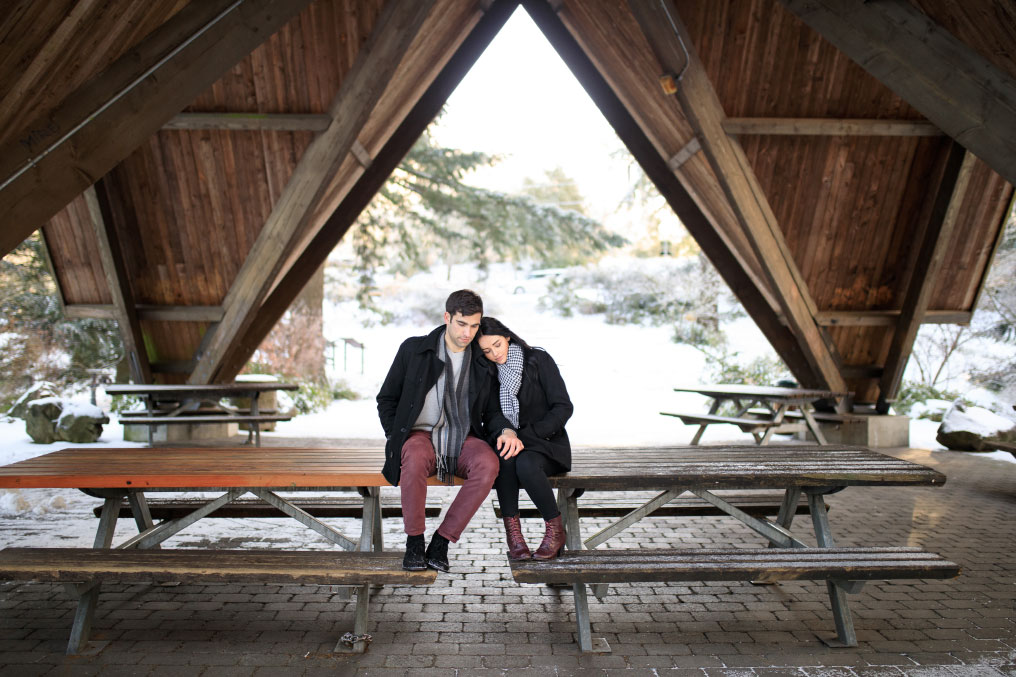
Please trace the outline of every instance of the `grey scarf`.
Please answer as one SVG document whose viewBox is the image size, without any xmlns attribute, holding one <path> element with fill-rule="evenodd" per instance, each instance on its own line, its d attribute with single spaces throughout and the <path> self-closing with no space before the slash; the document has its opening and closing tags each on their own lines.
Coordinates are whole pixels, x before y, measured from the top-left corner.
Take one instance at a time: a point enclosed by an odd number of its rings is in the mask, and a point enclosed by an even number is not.
<svg viewBox="0 0 1016 677">
<path fill-rule="evenodd" d="M 438 338 L 438 355 L 443 357 L 444 367 L 436 385 L 439 406 L 441 413 L 432 431 L 432 440 L 436 453 L 438 481 L 451 483 L 457 468 L 457 462 L 470 425 L 469 406 L 469 392 L 471 353 L 471 345 L 466 347 L 457 380 L 454 374 L 450 357 L 445 340 L 443 331 Z"/>
</svg>

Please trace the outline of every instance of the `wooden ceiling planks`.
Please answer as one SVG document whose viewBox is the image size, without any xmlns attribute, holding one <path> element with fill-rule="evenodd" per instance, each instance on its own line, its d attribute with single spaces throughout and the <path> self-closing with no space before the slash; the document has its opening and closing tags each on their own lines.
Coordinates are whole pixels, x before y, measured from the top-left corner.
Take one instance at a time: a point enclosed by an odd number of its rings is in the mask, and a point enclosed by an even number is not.
<svg viewBox="0 0 1016 677">
<path fill-rule="evenodd" d="M 937 184 L 946 137 L 787 135 L 744 133 L 738 135 L 819 311 L 890 311 L 900 309 L 911 252 L 927 221 L 929 196 Z M 189 129 L 159 131 L 105 177 L 122 196 L 124 218 L 116 223 L 139 304 L 218 307 L 314 133 L 307 131 Z M 847 120 L 925 121 L 920 114 L 774 0 L 679 1 L 675 3 L 728 117 Z M 187 2 L 163 3 L 156 12 L 136 0 L 36 3 L 25 0 L 0 7 L 0 37 L 26 32 L 0 55 L 0 144 L 15 126 L 5 123 L 39 111 L 102 69 Z M 185 109 L 192 112 L 283 114 L 324 113 L 385 1 L 317 0 L 197 97 Z M 561 17 L 663 158 L 675 158 L 695 137 L 672 97 L 661 94 L 657 64 L 625 1 L 562 2 Z M 480 14 L 475 0 L 441 0 L 441 10 L 430 17 L 358 137 L 360 160 L 351 155 L 340 165 L 311 223 L 293 247 L 279 280 L 337 203 L 341 201 Z M 968 312 L 975 303 L 1014 189 L 982 163 L 976 163 L 929 309 Z M 1004 71 L 1013 74 L 1014 3 L 911 0 L 913 4 Z M 109 304 L 95 252 L 81 228 L 84 203 L 74 202 L 47 224 L 46 235 L 67 303 Z M 704 154 L 693 153 L 675 173 L 774 309 L 776 291 L 768 288 Z M 845 365 L 870 370 L 885 361 L 892 329 L 848 324 L 828 328 Z M 157 361 L 185 363 L 192 358 L 208 323 L 141 321 Z M 101 27 L 105 34 L 86 37 L 68 28 Z M 871 394 L 871 378 L 849 380 L 862 392 Z M 77 55 L 54 50 L 59 44 L 75 46 Z M 135 23 L 113 21 L 116 9 Z"/>
<path fill-rule="evenodd" d="M 0 80 L 5 86 L 0 102 L 0 146 L 12 139 L 35 119 L 43 116 L 60 104 L 61 98 L 101 72 L 140 40 L 187 4 L 189 0 L 173 0 L 156 3 L 143 3 L 132 0 L 109 0 L 105 2 L 78 2 L 74 0 L 7 0 L 0 11 Z"/>
</svg>

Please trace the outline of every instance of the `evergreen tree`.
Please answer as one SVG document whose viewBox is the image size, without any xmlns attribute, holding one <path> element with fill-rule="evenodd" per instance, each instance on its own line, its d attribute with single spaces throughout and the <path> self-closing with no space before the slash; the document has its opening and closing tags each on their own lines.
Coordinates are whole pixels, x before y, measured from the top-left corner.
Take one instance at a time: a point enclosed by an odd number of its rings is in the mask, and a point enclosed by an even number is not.
<svg viewBox="0 0 1016 677">
<path fill-rule="evenodd" d="M 88 379 L 85 369 L 113 366 L 123 354 L 121 341 L 116 323 L 109 320 L 83 319 L 70 320 L 64 317 L 56 293 L 56 286 L 47 265 L 42 236 L 35 233 L 0 260 L 0 372 L 5 376 L 0 382 L 0 408 L 4 409 L 36 380 L 47 380 L 63 387 Z"/>
<path fill-rule="evenodd" d="M 543 266 L 557 266 L 581 263 L 593 255 L 624 243 L 623 238 L 606 230 L 600 223 L 575 210 L 549 204 L 539 204 L 527 195 L 511 195 L 469 185 L 463 179 L 473 169 L 494 164 L 498 158 L 479 152 L 467 152 L 439 146 L 426 131 L 361 216 L 352 233 L 359 283 L 357 297 L 362 307 L 372 307 L 371 292 L 374 288 L 374 273 L 384 265 L 400 264 L 407 273 L 429 267 L 428 252 L 438 251 L 449 264 L 464 261 L 476 262 L 482 271 L 494 260 L 532 260 Z"/>
</svg>

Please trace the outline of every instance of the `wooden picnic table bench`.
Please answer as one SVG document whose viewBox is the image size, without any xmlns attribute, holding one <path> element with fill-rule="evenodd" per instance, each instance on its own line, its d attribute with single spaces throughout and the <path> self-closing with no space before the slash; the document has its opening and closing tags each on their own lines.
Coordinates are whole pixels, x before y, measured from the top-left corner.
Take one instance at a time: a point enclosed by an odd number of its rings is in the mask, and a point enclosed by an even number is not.
<svg viewBox="0 0 1016 677">
<path fill-rule="evenodd" d="M 108 395 L 136 395 L 144 399 L 146 407 L 144 412 L 124 412 L 118 416 L 127 425 L 147 425 L 149 446 L 153 445 L 153 429 L 161 425 L 232 423 L 248 426 L 248 444 L 260 445 L 261 424 L 291 420 L 291 416 L 279 413 L 274 410 L 260 411 L 259 398 L 261 393 L 280 390 L 296 391 L 299 386 L 294 384 L 259 381 L 241 381 L 227 384 L 116 384 L 105 387 Z M 221 403 L 222 398 L 239 397 L 250 399 L 249 407 L 234 407 Z"/>
<path fill-rule="evenodd" d="M 690 442 L 696 446 L 709 425 L 724 424 L 733 425 L 752 435 L 758 445 L 763 446 L 769 444 L 773 434 L 795 432 L 810 432 L 818 444 L 823 445 L 827 443 L 815 419 L 814 402 L 818 400 L 837 401 L 847 397 L 849 393 L 828 390 L 730 384 L 716 384 L 673 388 L 677 392 L 690 392 L 700 394 L 712 400 L 707 413 L 695 412 L 660 412 L 661 415 L 677 417 L 686 425 L 699 425 L 698 429 Z M 731 416 L 720 413 L 720 409 L 726 401 L 733 403 L 735 411 Z M 786 421 L 795 418 L 803 421 L 796 423 Z"/>
<path fill-rule="evenodd" d="M 826 581 L 836 629 L 836 639 L 824 640 L 832 646 L 856 646 L 856 637 L 845 594 L 859 592 L 865 580 L 903 578 L 946 578 L 959 575 L 958 565 L 921 550 L 865 544 L 860 548 L 836 547 L 823 496 L 855 486 L 940 486 L 946 477 L 933 469 L 859 447 L 842 446 L 810 447 L 761 447 L 748 455 L 739 446 L 707 447 L 573 449 L 572 471 L 550 477 L 566 527 L 566 553 L 551 562 L 510 562 L 515 580 L 521 583 L 570 583 L 573 588 L 579 646 L 584 651 L 610 651 L 604 639 L 591 636 L 586 585 L 602 600 L 610 583 L 706 580 L 765 581 L 807 579 Z M 596 548 L 687 492 L 734 518 L 767 540 L 769 547 L 699 550 L 651 548 L 619 551 Z M 580 509 L 579 500 L 599 503 L 598 493 L 652 489 L 659 493 L 591 536 L 583 535 L 580 518 L 597 513 Z M 752 515 L 729 499 L 747 489 L 781 489 L 784 497 L 775 519 Z M 802 494 L 807 500 L 816 547 L 811 547 L 791 530 Z"/>
<path fill-rule="evenodd" d="M 601 517 L 622 517 L 645 505 L 656 494 L 644 492 L 625 492 L 621 494 L 597 495 L 594 501 L 584 501 L 579 507 L 582 517 L 594 518 Z M 727 502 L 750 515 L 760 517 L 778 514 L 784 499 L 784 491 L 755 490 L 734 492 L 724 491 L 716 492 Z M 646 515 L 654 517 L 689 517 L 726 515 L 719 508 L 695 495 L 681 495 L 658 507 Z M 542 516 L 531 501 L 520 498 L 519 513 L 520 518 L 538 518 Z M 806 497 L 802 496 L 796 507 L 796 514 L 808 514 L 809 508 Z M 494 515 L 499 519 L 503 517 L 498 500 L 493 498 Z"/>
<path fill-rule="evenodd" d="M 358 495 L 345 495 L 302 497 L 290 499 L 291 504 L 315 518 L 361 518 L 363 511 L 363 498 Z M 286 518 L 287 514 L 275 506 L 258 499 L 247 499 L 241 498 L 222 506 L 206 516 L 206 518 Z M 149 514 L 153 520 L 170 520 L 186 516 L 208 501 L 203 498 L 182 498 L 146 498 Z M 402 517 L 401 497 L 381 495 L 380 508 L 382 517 Z M 442 501 L 428 496 L 425 508 L 425 517 L 437 517 L 442 511 Z M 121 502 L 118 517 L 122 519 L 135 517 L 129 500 L 125 497 Z M 101 505 L 93 509 L 94 516 L 100 517 L 103 509 Z"/>
<path fill-rule="evenodd" d="M 246 550 L 244 555 L 214 549 L 162 550 L 165 540 L 249 493 L 304 525 L 341 550 L 327 551 L 339 564 L 339 572 L 323 576 L 355 586 L 357 601 L 353 631 L 342 636 L 336 644 L 336 651 L 362 652 L 370 640 L 367 630 L 371 584 L 384 584 L 385 577 L 409 584 L 427 584 L 435 581 L 434 575 L 406 576 L 395 570 L 396 561 L 401 568 L 401 553 L 361 557 L 383 551 L 380 488 L 389 485 L 380 472 L 385 456 L 381 448 L 263 448 L 245 446 L 217 448 L 212 455 L 207 448 L 124 448 L 92 447 L 63 449 L 0 468 L 0 488 L 82 488 L 104 500 L 92 549 L 18 549 L 0 557 L 0 563 L 22 562 L 17 567 L 0 566 L 2 577 L 18 580 L 55 580 L 54 576 L 87 581 L 75 589 L 78 599 L 68 644 L 68 654 L 81 653 L 86 647 L 102 579 L 160 579 L 178 574 L 185 580 L 277 580 L 279 558 L 269 550 Z M 299 507 L 297 502 L 278 493 L 329 492 L 357 486 L 362 497 L 360 537 L 350 537 Z M 203 491 L 221 494 L 203 501 L 189 513 L 155 524 L 148 507 L 147 494 L 157 492 Z M 284 555 L 292 565 L 289 582 L 315 584 L 322 580 L 323 554 L 316 550 Z M 140 533 L 113 547 L 115 527 L 125 495 Z M 93 558 L 94 570 L 87 577 L 80 569 L 64 574 L 64 564 L 77 556 Z M 173 561 L 177 567 L 196 566 L 198 571 L 168 568 Z M 173 555 L 148 555 L 162 551 Z"/>
</svg>

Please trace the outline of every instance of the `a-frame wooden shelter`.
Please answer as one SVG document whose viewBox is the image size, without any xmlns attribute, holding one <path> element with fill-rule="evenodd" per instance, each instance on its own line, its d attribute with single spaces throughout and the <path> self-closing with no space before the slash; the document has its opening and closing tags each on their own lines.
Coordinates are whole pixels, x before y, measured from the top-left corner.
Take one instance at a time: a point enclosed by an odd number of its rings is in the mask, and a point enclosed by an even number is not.
<svg viewBox="0 0 1016 677">
<path fill-rule="evenodd" d="M 134 380 L 215 382 L 232 379 L 327 256 L 512 12 L 521 4 L 543 31 L 803 386 L 852 390 L 859 402 L 893 399 L 920 324 L 969 320 L 1012 201 L 1016 166 L 1016 2 L 987 0 L 522 0 L 106 0 L 13 0 L 0 8 L 0 250 L 5 254 L 41 226 L 68 315 L 116 318 L 122 330 Z"/>
</svg>

